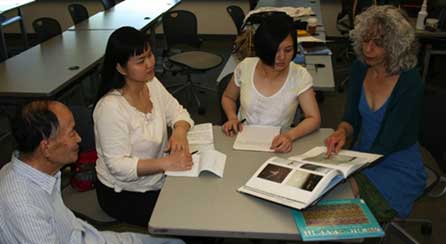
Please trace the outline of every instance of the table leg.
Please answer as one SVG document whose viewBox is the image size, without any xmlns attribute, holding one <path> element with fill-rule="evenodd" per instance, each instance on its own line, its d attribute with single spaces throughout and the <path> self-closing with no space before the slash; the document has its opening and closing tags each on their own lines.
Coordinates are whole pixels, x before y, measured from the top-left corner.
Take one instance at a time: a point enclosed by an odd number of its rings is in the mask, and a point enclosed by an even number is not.
<svg viewBox="0 0 446 244">
<path fill-rule="evenodd" d="M 24 46 L 26 50 L 28 47 L 28 43 L 27 34 L 24 22 L 23 14 L 20 7 L 19 9 L 18 7 L 18 16 L 20 16 L 21 17 L 19 21 L 21 30 L 22 36 L 24 42 Z"/>
</svg>

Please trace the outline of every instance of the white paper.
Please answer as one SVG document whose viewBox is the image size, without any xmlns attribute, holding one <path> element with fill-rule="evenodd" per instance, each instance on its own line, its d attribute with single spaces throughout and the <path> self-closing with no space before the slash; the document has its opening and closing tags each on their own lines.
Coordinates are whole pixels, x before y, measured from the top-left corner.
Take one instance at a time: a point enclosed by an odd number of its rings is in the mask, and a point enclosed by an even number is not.
<svg viewBox="0 0 446 244">
<path fill-rule="evenodd" d="M 189 130 L 187 137 L 189 144 L 213 144 L 214 140 L 213 134 L 212 125 L 211 123 L 203 123 L 205 124 L 200 124 L 196 125 Z"/>
<path fill-rule="evenodd" d="M 226 155 L 218 151 L 214 150 L 204 150 L 206 151 L 201 151 L 193 155 L 192 154 L 193 164 L 192 169 L 187 171 L 166 171 L 165 174 L 169 176 L 179 176 L 194 177 L 198 177 L 202 171 L 209 171 L 222 178 L 223 176 L 226 158 Z"/>
<path fill-rule="evenodd" d="M 298 43 L 307 42 L 316 42 L 325 43 L 325 41 L 310 35 L 311 36 L 299 36 L 298 39 Z"/>
<path fill-rule="evenodd" d="M 280 127 L 266 126 L 262 126 L 244 125 L 242 131 L 238 133 L 236 139 L 234 143 L 233 148 L 237 150 L 242 150 L 263 151 L 272 152 L 271 145 L 274 137 L 280 134 Z"/>
</svg>

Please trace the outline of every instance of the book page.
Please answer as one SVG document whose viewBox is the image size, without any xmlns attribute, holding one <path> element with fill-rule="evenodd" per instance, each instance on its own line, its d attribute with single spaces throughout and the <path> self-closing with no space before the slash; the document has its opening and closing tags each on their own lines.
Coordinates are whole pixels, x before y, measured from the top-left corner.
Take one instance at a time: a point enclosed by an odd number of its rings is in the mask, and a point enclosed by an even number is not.
<svg viewBox="0 0 446 244">
<path fill-rule="evenodd" d="M 193 160 L 193 165 L 191 169 L 187 171 L 166 171 L 165 174 L 169 176 L 176 176 L 195 177 L 199 177 L 199 174 L 203 171 L 207 171 L 211 172 L 220 177 L 223 177 L 224 170 L 226 158 L 226 155 L 222 153 L 215 150 L 204 150 L 206 151 L 201 151 L 191 156 Z"/>
<path fill-rule="evenodd" d="M 193 165 L 191 169 L 186 171 L 165 171 L 165 174 L 168 176 L 177 176 L 194 177 L 198 177 L 200 172 L 199 173 L 200 167 L 200 154 L 198 153 L 196 153 L 192 155 Z"/>
<path fill-rule="evenodd" d="M 276 157 L 273 157 L 264 163 L 244 186 L 248 188 L 248 190 L 257 192 L 256 196 L 300 209 L 307 206 L 320 196 L 332 179 L 336 177 L 337 171 L 326 167 L 288 160 Z M 296 204 L 291 204 L 290 201 L 296 202 Z"/>
<path fill-rule="evenodd" d="M 198 124 L 191 128 L 188 133 L 187 137 L 189 144 L 213 144 L 214 140 L 213 134 L 212 125 L 211 123 L 205 123 L 203 124 Z"/>
<path fill-rule="evenodd" d="M 237 150 L 241 150 L 264 151 L 271 152 L 274 151 L 270 149 L 273 138 L 279 134 L 280 134 L 280 127 L 264 126 L 259 126 L 245 125 L 242 131 L 238 133 L 234 144 L 233 148 Z"/>
<path fill-rule="evenodd" d="M 289 159 L 298 161 L 303 162 L 311 163 L 317 165 L 335 169 L 341 171 L 344 178 L 346 178 L 352 173 L 356 170 L 376 160 L 383 155 L 358 152 L 349 150 L 341 150 L 338 154 L 334 154 L 327 158 L 326 155 L 326 146 L 320 146 L 312 149 L 301 155 L 290 157 Z"/>
<path fill-rule="evenodd" d="M 209 171 L 222 178 L 223 176 L 226 159 L 226 155 L 218 151 L 214 150 L 206 150 L 208 151 L 203 151 L 199 153 L 200 159 L 200 172 L 205 171 Z"/>
</svg>

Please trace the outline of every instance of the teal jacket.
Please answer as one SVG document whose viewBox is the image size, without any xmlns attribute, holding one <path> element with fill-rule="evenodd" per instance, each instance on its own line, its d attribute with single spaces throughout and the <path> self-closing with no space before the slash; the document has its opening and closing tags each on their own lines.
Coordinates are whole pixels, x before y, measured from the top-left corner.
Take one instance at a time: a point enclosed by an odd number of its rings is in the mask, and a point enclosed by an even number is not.
<svg viewBox="0 0 446 244">
<path fill-rule="evenodd" d="M 369 152 L 385 155 L 407 148 L 417 142 L 419 129 L 421 110 L 421 105 L 424 88 L 424 84 L 417 69 L 414 68 L 409 70 L 401 72 L 398 80 L 388 100 L 388 107 L 385 113 L 380 129 L 371 147 Z M 363 63 L 359 61 L 355 61 L 352 65 L 350 76 L 348 94 L 343 121 L 347 122 L 353 126 L 353 145 L 357 141 L 361 126 L 361 117 L 358 109 L 358 105 L 364 80 L 368 67 Z"/>
</svg>

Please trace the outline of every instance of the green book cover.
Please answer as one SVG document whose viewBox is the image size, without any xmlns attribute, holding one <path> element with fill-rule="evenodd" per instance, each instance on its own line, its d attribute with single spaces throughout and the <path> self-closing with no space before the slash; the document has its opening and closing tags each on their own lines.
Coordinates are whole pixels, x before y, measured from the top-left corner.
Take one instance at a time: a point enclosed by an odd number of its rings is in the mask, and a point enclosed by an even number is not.
<svg viewBox="0 0 446 244">
<path fill-rule="evenodd" d="M 337 199 L 335 200 L 322 200 L 316 205 L 303 211 L 293 210 L 292 213 L 298 229 L 303 241 L 339 240 L 344 239 L 353 239 L 375 237 L 381 237 L 385 235 L 383 230 L 365 203 L 362 199 Z"/>
</svg>

